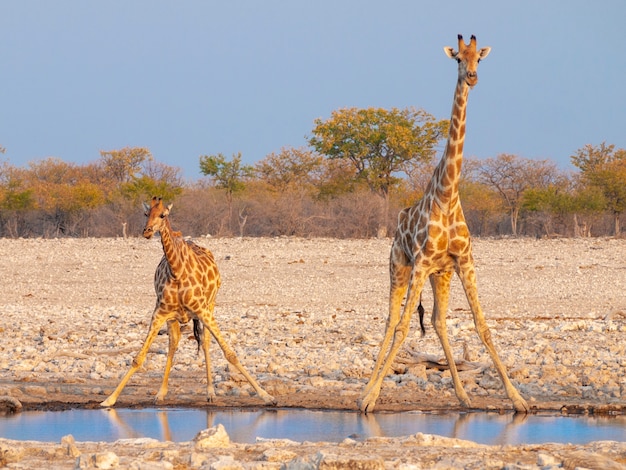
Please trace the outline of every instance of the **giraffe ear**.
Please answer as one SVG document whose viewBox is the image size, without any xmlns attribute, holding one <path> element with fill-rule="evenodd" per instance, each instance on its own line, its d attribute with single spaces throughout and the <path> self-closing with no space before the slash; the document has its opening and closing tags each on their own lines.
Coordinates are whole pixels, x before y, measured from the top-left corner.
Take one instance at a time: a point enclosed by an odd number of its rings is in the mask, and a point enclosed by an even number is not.
<svg viewBox="0 0 626 470">
<path fill-rule="evenodd" d="M 151 208 L 150 205 L 149 205 L 145 202 L 142 203 L 145 211 L 147 213 L 149 212 Z"/>
<path fill-rule="evenodd" d="M 169 204 L 165 210 L 164 209 L 163 215 L 165 216 L 169 215 L 170 212 L 172 207 L 173 207 L 173 204 Z"/>
<path fill-rule="evenodd" d="M 445 53 L 449 58 L 456 59 L 457 53 L 454 49 L 453 47 L 447 46 L 443 48 Z"/>
<path fill-rule="evenodd" d="M 484 47 L 479 50 L 479 56 L 480 60 L 482 60 L 487 57 L 491 50 L 491 47 Z"/>
</svg>

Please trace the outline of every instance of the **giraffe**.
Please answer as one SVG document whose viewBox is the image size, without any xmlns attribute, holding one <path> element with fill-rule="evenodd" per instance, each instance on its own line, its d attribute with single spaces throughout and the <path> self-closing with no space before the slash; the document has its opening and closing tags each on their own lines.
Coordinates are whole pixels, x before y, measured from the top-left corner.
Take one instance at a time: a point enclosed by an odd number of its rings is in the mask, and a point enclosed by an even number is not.
<svg viewBox="0 0 626 470">
<path fill-rule="evenodd" d="M 510 381 L 491 339 L 491 334 L 478 300 L 476 278 L 469 231 L 462 211 L 458 191 L 462 161 L 466 122 L 466 108 L 469 91 L 477 82 L 477 68 L 479 61 L 487 56 L 492 48 L 487 47 L 477 50 L 476 37 L 472 35 L 468 46 L 458 34 L 458 52 L 451 47 L 444 47 L 445 54 L 458 62 L 458 79 L 456 85 L 450 123 L 449 135 L 443 156 L 434 171 L 423 198 L 411 207 L 402 210 L 398 217 L 398 224 L 390 255 L 390 290 L 389 309 L 384 338 L 370 379 L 357 403 L 363 413 L 373 411 L 383 381 L 398 351 L 408 334 L 412 312 L 414 312 L 427 278 L 429 278 L 433 290 L 434 304 L 432 315 L 432 323 L 441 343 L 451 374 L 456 395 L 463 406 L 470 407 L 471 403 L 461 383 L 447 336 L 446 317 L 451 279 L 454 271 L 459 276 L 470 306 L 477 332 L 488 352 L 501 378 L 508 396 L 517 412 L 529 412 L 529 406 Z M 406 303 L 402 311 L 402 302 L 406 294 Z M 423 316 L 423 309 L 418 312 Z"/>
<path fill-rule="evenodd" d="M 168 391 L 168 380 L 174 354 L 180 338 L 180 325 L 187 323 L 190 319 L 194 319 L 194 336 L 204 351 L 207 379 L 207 391 L 208 401 L 212 402 L 216 396 L 212 379 L 209 351 L 210 337 L 204 334 L 204 328 L 208 329 L 221 348 L 226 358 L 248 381 L 266 404 L 276 405 L 276 400 L 264 390 L 240 363 L 235 353 L 225 341 L 219 329 L 214 316 L 215 298 L 221 282 L 219 272 L 212 253 L 208 250 L 182 238 L 182 233 L 172 231 L 168 216 L 173 205 L 164 208 L 161 198 L 153 197 L 150 205 L 144 203 L 147 219 L 142 235 L 149 240 L 155 232 L 160 232 L 164 255 L 156 269 L 154 282 L 157 299 L 148 334 L 132 365 L 115 390 L 101 405 L 105 407 L 113 406 L 130 378 L 142 365 L 150 347 L 162 326 L 166 323 L 169 337 L 169 345 L 163 381 L 155 399 L 157 403 L 163 401 Z"/>
</svg>

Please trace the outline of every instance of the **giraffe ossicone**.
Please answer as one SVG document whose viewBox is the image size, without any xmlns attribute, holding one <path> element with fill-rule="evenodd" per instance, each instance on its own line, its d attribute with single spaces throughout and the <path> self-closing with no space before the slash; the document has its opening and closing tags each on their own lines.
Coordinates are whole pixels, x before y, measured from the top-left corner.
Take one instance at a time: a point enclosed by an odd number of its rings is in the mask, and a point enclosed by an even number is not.
<svg viewBox="0 0 626 470">
<path fill-rule="evenodd" d="M 148 333 L 143 345 L 129 369 L 117 387 L 101 405 L 105 407 L 113 406 L 132 375 L 139 369 L 145 360 L 150 347 L 162 326 L 166 323 L 169 337 L 168 354 L 162 384 L 156 396 L 155 402 L 163 402 L 168 390 L 168 381 L 174 355 L 180 339 L 180 325 L 194 320 L 194 336 L 203 350 L 205 358 L 207 382 L 207 396 L 210 403 L 216 396 L 212 379 L 209 350 L 210 336 L 205 334 L 205 328 L 213 336 L 223 352 L 225 357 L 249 382 L 263 401 L 267 404 L 276 405 L 276 400 L 264 390 L 240 363 L 235 353 L 223 337 L 214 316 L 215 298 L 221 282 L 219 272 L 212 253 L 208 250 L 190 241 L 183 240 L 181 233 L 172 231 L 168 216 L 173 205 L 164 207 L 161 198 L 153 197 L 150 205 L 144 204 L 146 211 L 147 221 L 142 235 L 148 239 L 159 231 L 164 254 L 155 272 L 154 284 L 157 298 Z"/>
<path fill-rule="evenodd" d="M 389 310 L 383 341 L 370 379 L 357 403 L 361 411 L 365 413 L 373 411 L 384 379 L 409 331 L 411 317 L 416 308 L 427 279 L 431 282 L 434 300 L 432 323 L 443 349 L 450 371 L 456 395 L 463 407 L 471 407 L 471 402 L 462 386 L 448 339 L 446 321 L 451 279 L 455 271 L 459 276 L 471 310 L 478 335 L 487 350 L 502 381 L 507 395 L 517 412 L 528 412 L 530 407 L 511 382 L 493 344 L 484 314 L 478 300 L 476 278 L 469 231 L 461 207 L 458 190 L 463 155 L 466 121 L 466 109 L 469 90 L 478 83 L 477 67 L 479 62 L 489 54 L 490 48 L 477 49 L 475 35 L 467 45 L 458 34 L 458 51 L 451 47 L 444 47 L 445 54 L 458 62 L 458 75 L 451 114 L 449 134 L 444 153 L 432 176 L 422 199 L 411 207 L 402 210 L 398 217 L 398 224 L 390 255 L 390 287 Z M 401 304 L 406 295 L 404 309 Z"/>
</svg>

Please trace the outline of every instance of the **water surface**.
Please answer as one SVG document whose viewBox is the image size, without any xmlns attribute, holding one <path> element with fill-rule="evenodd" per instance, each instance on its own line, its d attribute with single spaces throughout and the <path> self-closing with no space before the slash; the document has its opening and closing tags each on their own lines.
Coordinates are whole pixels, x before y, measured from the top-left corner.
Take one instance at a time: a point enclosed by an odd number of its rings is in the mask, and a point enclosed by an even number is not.
<svg viewBox="0 0 626 470">
<path fill-rule="evenodd" d="M 234 443 L 254 443 L 257 437 L 272 439 L 283 438 L 299 441 L 318 441 L 339 442 L 347 438 L 362 440 L 371 437 L 397 437 L 420 433 L 434 434 L 468 440 L 484 444 L 526 444 L 550 442 L 580 444 L 600 440 L 626 441 L 626 416 L 588 416 L 522 415 L 489 413 L 452 413 L 440 414 L 415 412 L 362 414 L 348 411 L 317 411 L 298 409 L 229 410 L 148 408 L 144 409 L 111 409 L 52 411 L 29 411 L 0 417 L 0 437 L 19 440 L 31 440 L 57 442 L 65 435 L 72 434 L 77 441 L 113 441 L 124 438 L 148 437 L 179 442 L 192 440 L 199 431 L 221 423 Z"/>
</svg>

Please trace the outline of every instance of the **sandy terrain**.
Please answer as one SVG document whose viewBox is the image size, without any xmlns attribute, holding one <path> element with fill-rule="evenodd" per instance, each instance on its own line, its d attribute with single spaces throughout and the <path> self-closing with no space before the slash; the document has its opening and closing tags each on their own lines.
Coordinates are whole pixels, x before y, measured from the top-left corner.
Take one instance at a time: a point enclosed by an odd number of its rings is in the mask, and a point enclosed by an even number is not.
<svg viewBox="0 0 626 470">
<path fill-rule="evenodd" d="M 222 275 L 222 287 L 217 299 L 216 315 L 221 329 L 243 364 L 282 407 L 352 409 L 372 369 L 384 330 L 388 296 L 388 257 L 390 240 L 219 239 L 203 238 L 195 241 L 213 250 Z M 16 398 L 27 408 L 95 407 L 112 391 L 144 341 L 155 299 L 151 278 L 162 254 L 159 240 L 115 239 L 0 240 L 0 274 L 6 282 L 1 299 L 0 395 Z M 601 239 L 503 240 L 478 239 L 474 247 L 479 283 L 479 296 L 498 349 L 514 383 L 534 411 L 622 413 L 626 410 L 626 289 L 626 240 Z M 497 447 L 417 435 L 401 439 L 376 439 L 361 443 L 328 444 L 260 443 L 253 445 L 231 444 L 207 456 L 200 443 L 73 443 L 69 437 L 63 444 L 25 443 L 0 440 L 0 462 L 26 468 L 44 460 L 62 467 L 97 465 L 91 457 L 113 451 L 123 468 L 135 460 L 156 468 L 210 467 L 223 468 L 298 466 L 302 468 L 384 468 L 413 464 L 426 469 L 439 462 L 441 468 L 483 468 L 486 461 L 492 468 L 560 465 L 581 457 L 626 462 L 626 443 L 599 443 L 579 448 L 555 445 Z M 431 325 L 422 339 L 414 317 L 412 331 L 378 400 L 376 410 L 459 410 L 448 372 L 423 359 L 439 359 L 443 354 Z M 448 315 L 449 336 L 455 355 L 481 367 L 461 374 L 474 408 L 511 410 L 494 369 L 476 334 L 459 281 L 454 279 Z M 187 328 L 174 361 L 167 406 L 207 406 L 203 361 Z M 151 405 L 160 384 L 168 341 L 164 334 L 154 344 L 145 366 L 131 380 L 117 402 L 119 407 Z M 212 359 L 218 397 L 214 406 L 264 406 L 249 385 L 229 369 L 216 343 L 212 344 Z M 423 295 L 427 313 L 432 303 L 429 286 Z M 611 468 L 606 460 L 598 468 Z"/>
</svg>

